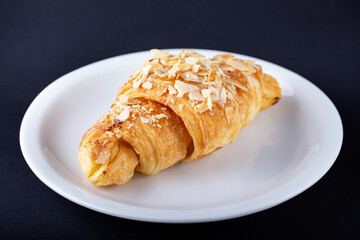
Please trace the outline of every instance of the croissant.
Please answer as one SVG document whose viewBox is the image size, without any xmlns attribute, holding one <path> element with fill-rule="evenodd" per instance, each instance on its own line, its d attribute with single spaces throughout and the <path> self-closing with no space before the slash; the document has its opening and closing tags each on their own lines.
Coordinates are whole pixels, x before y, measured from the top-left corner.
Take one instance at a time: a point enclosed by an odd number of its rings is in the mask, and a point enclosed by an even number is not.
<svg viewBox="0 0 360 240">
<path fill-rule="evenodd" d="M 234 140 L 240 129 L 252 121 L 258 112 L 268 108 L 280 100 L 281 96 L 279 85 L 275 78 L 262 72 L 262 67 L 256 64 L 251 60 L 244 60 L 236 59 L 232 54 L 220 54 L 208 59 L 194 51 L 184 50 L 178 55 L 173 55 L 166 51 L 152 49 L 154 58 L 144 62 L 144 66 L 135 72 L 130 79 L 120 90 L 114 103 L 106 114 L 92 125 L 90 129 L 84 135 L 80 144 L 78 159 L 82 170 L 89 181 L 98 186 L 126 183 L 131 179 L 135 171 L 148 175 L 152 175 L 179 162 L 191 162 L 204 157 L 219 149 Z"/>
</svg>

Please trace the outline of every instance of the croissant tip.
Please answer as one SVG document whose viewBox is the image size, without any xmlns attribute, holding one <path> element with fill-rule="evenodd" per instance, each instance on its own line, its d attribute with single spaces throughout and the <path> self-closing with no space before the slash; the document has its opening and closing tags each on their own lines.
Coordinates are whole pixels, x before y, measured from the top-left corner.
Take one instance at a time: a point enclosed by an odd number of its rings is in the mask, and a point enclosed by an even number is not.
<svg viewBox="0 0 360 240">
<path fill-rule="evenodd" d="M 280 101 L 281 97 L 275 97 L 273 102 L 272 105 L 274 105 Z"/>
</svg>

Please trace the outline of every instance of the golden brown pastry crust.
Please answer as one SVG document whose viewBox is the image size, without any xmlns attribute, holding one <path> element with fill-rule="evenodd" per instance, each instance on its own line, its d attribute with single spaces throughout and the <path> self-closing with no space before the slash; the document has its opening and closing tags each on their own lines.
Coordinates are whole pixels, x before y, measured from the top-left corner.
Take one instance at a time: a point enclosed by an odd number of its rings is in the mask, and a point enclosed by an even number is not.
<svg viewBox="0 0 360 240">
<path fill-rule="evenodd" d="M 110 111 L 106 114 L 90 128 L 81 141 L 78 160 L 83 171 L 88 179 L 96 185 L 100 186 L 125 183 L 131 179 L 135 170 L 148 175 L 155 174 L 161 170 L 165 169 L 180 161 L 185 162 L 191 162 L 208 155 L 234 140 L 240 129 L 250 123 L 259 111 L 266 109 L 277 102 L 281 97 L 279 85 L 274 78 L 262 72 L 262 68 L 249 60 L 239 60 L 229 54 L 220 54 L 209 60 L 194 52 L 186 50 L 174 57 L 165 52 L 154 50 L 154 59 L 145 62 L 144 67 L 132 75 L 130 79 L 120 90 L 117 98 Z"/>
</svg>

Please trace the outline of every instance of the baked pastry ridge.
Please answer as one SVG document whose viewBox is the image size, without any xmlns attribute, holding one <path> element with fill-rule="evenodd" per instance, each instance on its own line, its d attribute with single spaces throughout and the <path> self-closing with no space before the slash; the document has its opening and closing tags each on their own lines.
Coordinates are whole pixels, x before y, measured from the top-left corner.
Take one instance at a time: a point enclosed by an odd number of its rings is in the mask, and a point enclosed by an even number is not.
<svg viewBox="0 0 360 240">
<path fill-rule="evenodd" d="M 262 72 L 262 67 L 251 60 L 240 60 L 229 54 L 220 54 L 208 59 L 194 51 L 184 50 L 178 55 L 173 55 L 168 52 L 152 49 L 153 59 L 144 62 L 144 66 L 135 72 L 120 90 L 116 99 L 109 112 L 93 124 L 83 137 L 80 146 L 78 160 L 87 179 L 96 185 L 101 186 L 125 183 L 131 179 L 135 170 L 147 175 L 152 175 L 179 162 L 191 162 L 208 155 L 234 140 L 241 128 L 250 123 L 259 111 L 267 109 L 281 99 L 281 91 L 279 85 L 275 78 Z"/>
</svg>

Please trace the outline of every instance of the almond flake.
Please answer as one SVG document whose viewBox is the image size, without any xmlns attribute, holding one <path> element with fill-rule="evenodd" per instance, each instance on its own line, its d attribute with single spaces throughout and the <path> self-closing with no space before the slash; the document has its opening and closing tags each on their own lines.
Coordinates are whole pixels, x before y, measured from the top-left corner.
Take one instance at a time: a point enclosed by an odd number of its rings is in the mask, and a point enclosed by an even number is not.
<svg viewBox="0 0 360 240">
<path fill-rule="evenodd" d="M 174 88 L 170 85 L 168 87 L 169 94 L 172 95 L 177 93 L 176 89 Z"/>
<path fill-rule="evenodd" d="M 247 78 L 249 82 L 250 86 L 255 87 L 260 87 L 259 81 L 255 78 L 249 75 L 248 74 Z"/>
<path fill-rule="evenodd" d="M 142 101 L 138 101 L 140 100 L 129 98 L 131 99 L 128 99 L 126 103 L 129 104 L 133 105 L 134 104 L 138 104 Z M 129 106 L 129 110 L 133 110 L 130 108 Z"/>
<path fill-rule="evenodd" d="M 202 78 L 200 79 L 198 75 L 193 73 L 194 72 L 188 71 L 181 74 L 181 75 L 184 80 L 189 81 L 200 82 L 204 79 Z"/>
<path fill-rule="evenodd" d="M 172 68 L 168 71 L 169 76 L 172 77 L 170 76 L 175 76 L 178 71 L 180 70 L 179 68 L 180 60 L 174 64 Z"/>
<path fill-rule="evenodd" d="M 235 59 L 235 57 L 231 54 L 219 54 L 213 57 L 214 60 L 220 60 L 231 59 Z"/>
<path fill-rule="evenodd" d="M 223 81 L 222 80 L 219 76 L 216 75 L 215 78 L 215 82 L 218 84 L 222 84 Z"/>
<path fill-rule="evenodd" d="M 130 112 L 128 108 L 125 108 L 116 118 L 121 121 L 123 122 L 127 120 L 129 118 Z"/>
<path fill-rule="evenodd" d="M 152 88 L 152 84 L 148 81 L 142 84 L 143 89 L 144 88 L 147 89 L 151 89 Z"/>
<path fill-rule="evenodd" d="M 200 61 L 201 65 L 205 68 L 209 68 L 211 64 L 211 60 L 204 58 L 203 57 Z"/>
<path fill-rule="evenodd" d="M 184 94 L 189 92 L 191 90 L 196 90 L 200 89 L 196 86 L 191 84 L 187 84 L 181 81 L 177 80 L 176 79 L 174 87 L 178 90 L 178 94 L 177 96 L 181 98 Z"/>
<path fill-rule="evenodd" d="M 202 103 L 195 106 L 195 109 L 201 113 L 205 112 L 208 108 L 208 106 L 206 102 L 205 101 L 203 102 Z"/>
<path fill-rule="evenodd" d="M 160 62 L 163 66 L 167 66 L 168 65 L 166 60 L 165 59 L 161 59 L 163 60 L 160 60 Z"/>
<path fill-rule="evenodd" d="M 214 85 L 217 83 L 215 81 L 211 81 L 207 82 L 203 81 L 205 82 L 201 82 L 205 85 Z"/>
<path fill-rule="evenodd" d="M 229 123 L 230 121 L 234 111 L 234 107 L 226 107 L 225 110 L 225 116 L 228 121 Z"/>
<path fill-rule="evenodd" d="M 180 104 L 178 105 L 180 110 L 182 110 L 184 105 L 182 104 Z"/>
<path fill-rule="evenodd" d="M 141 84 L 142 80 L 140 78 L 139 80 L 133 81 L 132 85 L 134 89 L 135 87 L 135 89 L 138 88 Z"/>
<path fill-rule="evenodd" d="M 155 116 L 157 119 L 165 118 L 168 118 L 168 116 L 162 113 Z"/>
<path fill-rule="evenodd" d="M 248 60 L 244 60 L 244 63 L 253 67 L 254 67 L 255 60 L 246 59 Z"/>
<path fill-rule="evenodd" d="M 225 81 L 232 84 L 237 87 L 247 92 L 248 92 L 248 90 L 246 86 L 242 85 L 239 81 L 231 79 L 232 78 L 227 78 L 223 80 Z"/>
<path fill-rule="evenodd" d="M 220 100 L 221 104 L 225 104 L 227 99 L 227 96 L 226 89 L 223 87 L 220 94 Z"/>
<path fill-rule="evenodd" d="M 190 90 L 189 97 L 190 100 L 203 101 L 205 100 L 203 96 L 202 96 L 198 90 Z"/>
<path fill-rule="evenodd" d="M 151 70 L 150 68 L 151 72 L 153 72 L 158 69 L 162 69 L 163 66 L 162 65 L 158 63 L 153 63 L 155 64 L 151 64 Z"/>
<path fill-rule="evenodd" d="M 218 68 L 218 71 L 220 75 L 224 77 L 228 77 L 223 71 L 221 68 Z"/>
<path fill-rule="evenodd" d="M 191 65 L 193 65 L 197 63 L 198 62 L 198 58 L 194 57 L 187 57 L 186 59 L 185 57 L 185 62 Z"/>
<path fill-rule="evenodd" d="M 190 69 L 190 65 L 186 64 L 179 64 L 179 71 L 182 72 L 188 71 Z"/>
<path fill-rule="evenodd" d="M 142 68 L 142 74 L 146 77 L 148 74 L 152 66 L 150 65 L 148 65 Z"/>
<path fill-rule="evenodd" d="M 186 84 L 189 89 L 192 90 L 199 91 L 200 90 L 198 86 L 191 84 Z"/>
<path fill-rule="evenodd" d="M 128 96 L 124 94 L 120 94 L 122 95 L 118 95 L 117 99 L 118 97 L 118 103 L 124 104 L 125 103 L 128 101 Z"/>
<path fill-rule="evenodd" d="M 205 81 L 211 81 L 215 79 L 215 69 L 211 69 L 209 72 L 209 73 Z"/>
<path fill-rule="evenodd" d="M 209 98 L 211 96 L 211 92 L 210 89 L 203 89 L 202 91 L 201 89 L 201 94 L 202 94 L 204 98 Z"/>
<path fill-rule="evenodd" d="M 207 100 L 207 105 L 210 110 L 212 110 L 213 103 L 212 102 L 211 97 L 208 97 Z"/>
<path fill-rule="evenodd" d="M 167 51 L 163 51 L 156 49 L 152 49 L 151 52 L 153 54 L 154 58 L 163 59 L 167 58 L 169 56 L 169 52 Z"/>
<path fill-rule="evenodd" d="M 142 123 L 148 123 L 151 121 L 147 118 L 143 117 L 140 116 L 140 119 Z"/>
<path fill-rule="evenodd" d="M 95 161 L 97 164 L 105 164 L 109 158 L 110 156 L 110 149 L 108 149 L 108 150 L 100 152 L 99 156 L 98 157 Z"/>
<path fill-rule="evenodd" d="M 197 64 L 196 64 L 192 66 L 192 71 L 194 72 L 198 72 L 201 66 Z"/>
<path fill-rule="evenodd" d="M 210 89 L 211 93 L 215 95 L 215 96 L 219 96 L 220 94 L 219 95 L 219 90 L 213 87 L 210 87 Z"/>
<path fill-rule="evenodd" d="M 235 60 L 229 59 L 224 61 L 226 62 L 226 63 L 232 67 L 245 73 L 246 74 L 253 73 L 256 71 L 251 67 L 253 66 L 248 66 L 248 64 L 245 65 L 245 64 L 239 62 L 239 60 Z"/>
</svg>

